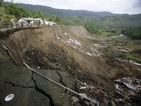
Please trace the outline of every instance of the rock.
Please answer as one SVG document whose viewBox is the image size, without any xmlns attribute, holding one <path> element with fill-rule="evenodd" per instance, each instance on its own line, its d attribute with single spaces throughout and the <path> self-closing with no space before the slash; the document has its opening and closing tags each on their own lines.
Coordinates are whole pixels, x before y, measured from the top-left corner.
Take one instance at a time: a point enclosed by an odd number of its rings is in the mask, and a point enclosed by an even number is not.
<svg viewBox="0 0 141 106">
<path fill-rule="evenodd" d="M 79 99 L 77 98 L 78 97 L 72 96 L 70 100 L 72 100 L 70 101 L 74 103 L 79 102 Z"/>
<path fill-rule="evenodd" d="M 132 104 L 130 103 L 125 104 L 127 105 L 123 105 L 126 106 L 132 106 Z"/>
<path fill-rule="evenodd" d="M 117 106 L 116 105 L 114 101 L 111 101 L 111 105 L 113 106 Z"/>
<path fill-rule="evenodd" d="M 90 103 L 87 101 L 83 102 L 88 106 L 89 106 Z"/>
<path fill-rule="evenodd" d="M 88 88 L 86 86 L 82 86 L 78 89 L 83 90 Z"/>
<path fill-rule="evenodd" d="M 81 104 L 77 102 L 78 103 L 73 103 L 72 106 L 83 106 Z"/>
<path fill-rule="evenodd" d="M 95 106 L 94 103 L 90 102 L 89 105 L 90 106 Z"/>
<path fill-rule="evenodd" d="M 82 96 L 79 97 L 83 98 L 87 98 L 87 95 L 84 93 L 80 93 L 78 94 Z"/>
</svg>

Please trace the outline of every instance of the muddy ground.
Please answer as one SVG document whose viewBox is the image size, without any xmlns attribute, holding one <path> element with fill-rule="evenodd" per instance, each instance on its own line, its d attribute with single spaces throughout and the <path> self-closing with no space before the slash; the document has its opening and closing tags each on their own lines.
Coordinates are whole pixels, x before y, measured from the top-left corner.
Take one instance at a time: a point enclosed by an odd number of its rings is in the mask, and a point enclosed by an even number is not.
<svg viewBox="0 0 141 106">
<path fill-rule="evenodd" d="M 79 93 L 84 93 L 90 98 L 98 101 L 101 106 L 113 105 L 122 106 L 129 106 L 136 105 L 140 106 L 140 99 L 136 99 L 138 95 L 133 95 L 130 99 L 122 101 L 116 101 L 115 98 L 125 98 L 115 92 L 114 80 L 118 78 L 127 77 L 140 79 L 141 75 L 141 65 L 136 65 L 128 61 L 121 61 L 120 58 L 125 54 L 125 50 L 131 52 L 136 48 L 140 48 L 141 41 L 133 41 L 128 38 L 124 36 L 112 37 L 96 37 L 95 35 L 91 35 L 84 27 L 80 26 L 47 26 L 49 27 L 41 28 L 9 29 L 0 31 L 0 40 L 1 44 L 0 51 L 0 99 L 0 105 L 5 106 L 20 106 L 18 105 L 27 106 L 89 106 L 98 105 L 91 102 L 58 86 L 45 79 L 38 75 L 37 75 L 24 66 L 23 62 L 27 64 L 32 68 L 61 84 Z M 13 99 L 8 102 L 4 100 L 7 95 L 11 93 L 15 95 Z M 132 47 L 126 43 L 122 44 L 123 41 L 133 42 Z M 76 97 L 80 100 L 76 102 L 71 97 Z"/>
</svg>

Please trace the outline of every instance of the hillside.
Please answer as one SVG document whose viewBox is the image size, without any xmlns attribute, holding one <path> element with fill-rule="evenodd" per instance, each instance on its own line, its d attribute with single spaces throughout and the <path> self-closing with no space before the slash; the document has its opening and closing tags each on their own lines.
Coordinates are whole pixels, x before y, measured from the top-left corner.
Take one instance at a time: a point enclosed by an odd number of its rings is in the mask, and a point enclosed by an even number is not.
<svg viewBox="0 0 141 106">
<path fill-rule="evenodd" d="M 131 104 L 140 105 L 140 100 L 136 99 L 139 93 L 141 84 L 141 64 L 136 62 L 132 60 L 129 61 L 130 58 L 125 58 L 124 55 L 129 57 L 129 53 L 134 55 L 136 55 L 139 60 L 140 54 L 140 50 L 136 51 L 137 49 L 141 47 L 141 41 L 133 41 L 128 38 L 124 36 L 110 37 L 91 37 L 89 32 L 82 26 L 48 26 L 41 28 L 28 28 L 4 29 L 0 31 L 0 85 L 0 105 L 8 106 L 12 106 L 13 103 L 16 106 L 40 106 L 38 105 L 47 106 L 71 106 L 72 104 L 75 106 L 86 106 L 83 104 L 92 104 L 89 106 L 99 106 L 99 104 L 103 106 L 109 105 L 115 102 L 119 106 L 127 106 L 126 104 L 130 103 Z M 52 79 L 58 83 L 73 90 L 78 93 L 75 94 L 71 91 L 63 88 L 53 83 L 46 79 L 42 76 L 32 71 L 35 70 L 43 75 Z M 14 94 L 14 99 L 8 102 L 4 98 L 9 94 Z M 122 78 L 124 78 L 125 83 L 115 82 Z M 92 100 L 97 100 L 92 102 L 83 98 L 83 97 L 87 98 L 88 97 Z M 128 90 L 128 83 L 130 84 L 134 83 L 136 86 L 130 85 Z M 124 93 L 119 91 L 124 88 Z M 116 87 L 120 85 L 120 90 Z M 124 100 L 121 104 L 120 100 Z M 131 82 L 135 80 L 137 82 Z M 127 85 L 127 87 L 122 85 Z M 137 87 L 137 89 L 133 88 Z"/>
<path fill-rule="evenodd" d="M 136 15 L 124 16 L 112 16 L 114 17 L 110 16 L 104 17 L 100 19 L 100 23 L 106 26 L 112 26 L 110 27 L 116 26 L 114 27 L 118 26 L 116 27 L 125 26 L 141 26 L 141 14 Z"/>
</svg>

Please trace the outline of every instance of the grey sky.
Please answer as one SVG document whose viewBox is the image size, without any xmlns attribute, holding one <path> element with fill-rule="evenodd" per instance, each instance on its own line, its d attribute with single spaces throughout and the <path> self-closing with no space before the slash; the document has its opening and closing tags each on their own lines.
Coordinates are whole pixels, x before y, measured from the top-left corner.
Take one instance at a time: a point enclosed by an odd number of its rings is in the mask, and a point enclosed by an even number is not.
<svg viewBox="0 0 141 106">
<path fill-rule="evenodd" d="M 81 10 L 98 11 L 108 11 L 114 13 L 118 13 L 123 14 L 121 13 L 136 14 L 141 13 L 141 0 L 13 0 L 14 3 L 18 3 L 33 4 L 48 6 L 55 8 L 64 9 Z M 11 0 L 4 0 L 7 1 L 11 2 Z"/>
</svg>

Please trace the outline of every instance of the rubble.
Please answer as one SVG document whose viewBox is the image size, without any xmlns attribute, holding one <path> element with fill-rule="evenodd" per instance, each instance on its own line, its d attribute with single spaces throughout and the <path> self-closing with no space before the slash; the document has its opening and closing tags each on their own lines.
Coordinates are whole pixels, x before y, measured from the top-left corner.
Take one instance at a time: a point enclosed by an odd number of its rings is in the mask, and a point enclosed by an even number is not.
<svg viewBox="0 0 141 106">
<path fill-rule="evenodd" d="M 86 94 L 84 93 L 79 93 L 80 96 L 81 94 L 81 98 L 85 98 L 83 97 L 88 98 Z"/>
<path fill-rule="evenodd" d="M 137 93 L 141 91 L 141 80 L 136 78 L 122 77 L 124 78 L 118 78 L 114 80 L 114 84 L 115 90 L 113 91 L 105 91 L 92 85 L 88 85 L 87 83 L 79 81 L 80 80 L 77 80 L 78 84 L 77 82 L 77 88 L 81 91 L 87 92 L 86 94 L 84 93 L 82 93 L 83 97 L 85 95 L 87 97 L 88 93 L 90 93 L 94 92 L 96 96 L 103 95 L 103 96 L 104 104 L 106 100 L 106 104 L 111 103 L 111 102 L 109 101 L 113 100 L 113 102 L 112 103 L 115 103 L 111 105 L 115 105 L 114 106 L 118 103 L 121 104 L 119 103 L 125 104 L 129 102 L 130 100 L 131 102 L 131 98 L 135 96 L 136 96 Z M 90 103 L 89 104 L 90 106 Z"/>
<path fill-rule="evenodd" d="M 103 54 L 100 53 L 95 49 L 91 46 L 87 48 L 87 49 L 82 46 L 81 42 L 80 42 L 67 34 L 68 33 L 64 33 L 64 36 L 65 34 L 67 38 L 65 39 L 62 38 L 58 36 L 56 36 L 57 39 L 61 41 L 61 42 L 66 44 L 71 47 L 78 50 L 83 53 L 90 56 L 95 56 L 93 57 L 98 56 L 99 57 Z M 99 44 L 95 44 L 93 45 L 97 47 L 96 48 L 102 47 L 104 46 L 99 46 Z"/>
<path fill-rule="evenodd" d="M 141 64 L 136 62 L 137 61 L 130 60 L 126 60 L 119 58 L 114 58 L 119 61 L 128 62 L 135 65 L 140 66 L 141 66 Z"/>
<path fill-rule="evenodd" d="M 133 95 L 134 96 L 139 92 L 141 91 L 141 80 L 136 78 L 122 77 L 124 78 L 119 78 L 115 80 L 114 79 L 115 91 L 116 93 L 122 96 L 123 97 L 117 98 L 114 100 L 117 102 L 121 102 L 126 103 L 124 102 L 128 99 L 129 101 Z"/>
<path fill-rule="evenodd" d="M 79 102 L 79 99 L 77 97 L 73 96 L 72 96 L 70 100 L 71 100 L 71 104 L 78 102 Z"/>
<path fill-rule="evenodd" d="M 89 106 L 96 106 L 91 102 L 90 101 Z"/>
</svg>

